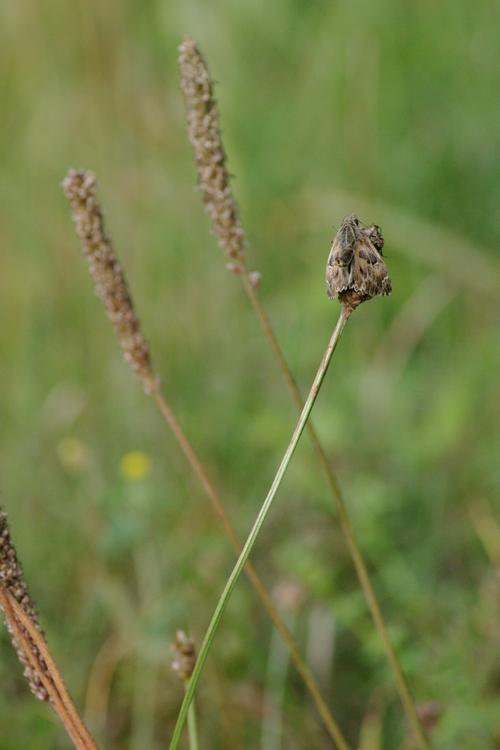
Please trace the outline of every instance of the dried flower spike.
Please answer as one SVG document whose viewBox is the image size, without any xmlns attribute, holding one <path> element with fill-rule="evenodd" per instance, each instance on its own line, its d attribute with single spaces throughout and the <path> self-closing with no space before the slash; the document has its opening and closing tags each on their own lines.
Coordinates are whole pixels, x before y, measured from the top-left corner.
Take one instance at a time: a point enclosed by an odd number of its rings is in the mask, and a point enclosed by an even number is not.
<svg viewBox="0 0 500 750">
<path fill-rule="evenodd" d="M 186 682 L 190 678 L 194 668 L 196 660 L 196 651 L 193 639 L 189 638 L 184 631 L 178 630 L 176 634 L 176 638 L 171 647 L 174 657 L 172 663 L 172 668 L 182 682 Z"/>
<path fill-rule="evenodd" d="M 96 198 L 96 182 L 95 175 L 89 171 L 70 169 L 62 184 L 65 193 L 70 203 L 77 233 L 81 241 L 82 251 L 88 262 L 89 270 L 94 282 L 97 294 L 103 302 L 108 316 L 112 323 L 125 359 L 135 373 L 141 378 L 146 392 L 150 393 L 155 386 L 156 380 L 153 372 L 148 344 L 143 337 L 126 281 L 123 270 L 114 252 L 110 237 L 106 234 L 103 215 Z"/>
<path fill-rule="evenodd" d="M 0 507 L 0 588 L 8 592 L 17 602 L 37 630 L 42 633 L 37 617 L 35 606 L 28 592 L 21 565 L 18 560 L 15 548 L 10 535 L 6 514 Z M 42 701 L 47 701 L 49 696 L 36 669 L 34 669 L 21 644 L 16 638 L 8 619 L 5 620 L 11 636 L 13 645 L 20 661 L 24 668 L 24 674 L 34 695 Z M 31 660 L 40 665 L 40 669 L 46 671 L 46 667 L 36 645 L 27 637 L 28 642 L 35 658 Z"/>
<path fill-rule="evenodd" d="M 245 236 L 240 222 L 238 207 L 231 190 L 229 174 L 226 165 L 226 156 L 221 137 L 217 105 L 213 93 L 213 86 L 205 60 L 193 40 L 188 38 L 179 47 L 180 54 L 179 59 L 181 86 L 185 101 L 188 135 L 194 150 L 195 160 L 198 173 L 198 182 L 207 212 L 211 219 L 214 233 L 224 253 L 233 260 L 243 262 L 245 253 Z"/>
<path fill-rule="evenodd" d="M 364 229 L 356 216 L 352 214 L 344 219 L 332 243 L 326 267 L 326 283 L 328 296 L 332 298 L 338 297 L 348 314 L 360 304 L 377 295 L 388 295 L 391 291 L 391 282 L 383 258 L 383 238 L 380 228 L 376 224 Z"/>
</svg>

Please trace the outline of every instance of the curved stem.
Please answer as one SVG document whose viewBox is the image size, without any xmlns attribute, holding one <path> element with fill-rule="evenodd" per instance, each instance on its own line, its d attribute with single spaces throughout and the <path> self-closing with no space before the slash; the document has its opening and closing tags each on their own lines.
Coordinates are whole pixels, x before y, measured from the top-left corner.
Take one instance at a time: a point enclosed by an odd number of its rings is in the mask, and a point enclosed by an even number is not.
<svg viewBox="0 0 500 750">
<path fill-rule="evenodd" d="M 332 356 L 349 316 L 342 308 L 339 318 L 317 372 L 306 401 L 296 425 L 289 443 L 264 502 L 219 600 L 201 646 L 199 654 L 183 700 L 170 746 L 170 750 L 176 750 L 181 737 L 188 710 L 193 697 L 212 643 L 226 607 L 269 511 L 315 402 Z"/>
</svg>

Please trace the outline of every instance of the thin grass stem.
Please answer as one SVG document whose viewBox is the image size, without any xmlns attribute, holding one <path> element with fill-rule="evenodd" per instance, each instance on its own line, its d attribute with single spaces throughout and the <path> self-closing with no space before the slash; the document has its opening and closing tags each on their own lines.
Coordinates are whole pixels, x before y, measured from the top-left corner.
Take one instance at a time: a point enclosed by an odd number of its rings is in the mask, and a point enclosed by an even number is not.
<svg viewBox="0 0 500 750">
<path fill-rule="evenodd" d="M 303 659 L 295 639 L 276 608 L 269 592 L 261 580 L 251 562 L 247 560 L 245 569 L 248 577 L 273 623 L 283 639 L 289 651 L 294 664 L 312 698 L 330 736 L 340 750 L 349 750 L 349 746 L 322 695 L 314 675 Z M 193 471 L 199 480 L 212 505 L 213 510 L 221 522 L 228 538 L 236 553 L 241 554 L 242 544 L 237 535 L 216 489 L 212 483 L 203 465 L 191 445 L 163 394 L 157 385 L 153 390 L 153 397 L 167 424 L 171 430 Z"/>
<path fill-rule="evenodd" d="M 313 382 L 306 401 L 293 432 L 292 436 L 267 495 L 235 565 L 229 577 L 215 610 L 201 646 L 199 654 L 180 709 L 170 746 L 170 750 L 177 750 L 186 719 L 189 706 L 192 700 L 212 643 L 226 607 L 250 554 L 278 490 L 315 402 L 325 376 L 332 356 L 349 317 L 343 307 Z"/>
</svg>

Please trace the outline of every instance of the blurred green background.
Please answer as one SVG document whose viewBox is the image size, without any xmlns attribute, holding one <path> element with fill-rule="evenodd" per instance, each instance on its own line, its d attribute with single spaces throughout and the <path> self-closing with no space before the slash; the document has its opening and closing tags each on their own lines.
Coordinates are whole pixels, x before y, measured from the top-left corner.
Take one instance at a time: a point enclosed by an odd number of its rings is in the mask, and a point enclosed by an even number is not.
<svg viewBox="0 0 500 750">
<path fill-rule="evenodd" d="M 104 749 L 166 748 L 183 690 L 170 670 L 170 642 L 180 626 L 200 640 L 234 558 L 197 483 L 154 407 L 125 366 L 82 261 L 60 182 L 69 166 L 95 169 L 109 229 L 125 268 L 166 394 L 219 488 L 241 535 L 249 529 L 294 424 L 295 412 L 236 277 L 228 274 L 200 205 L 177 79 L 177 45 L 186 33 L 198 39 L 215 77 L 234 186 L 249 239 L 249 265 L 262 273 L 261 292 L 302 390 L 307 390 L 338 312 L 326 298 L 323 275 L 331 238 L 344 213 L 382 225 L 394 294 L 363 305 L 349 324 L 314 412 L 314 420 L 336 468 L 399 655 L 421 709 L 442 713 L 432 736 L 440 750 L 491 750 L 500 746 L 500 528 L 498 523 L 499 317 L 500 152 L 498 145 L 500 70 L 498 64 L 499 5 L 494 2 L 372 0 L 243 2 L 238 0 L 20 2 L 5 0 L 0 9 L 1 117 L 0 126 L 1 356 L 0 493 L 46 633 L 75 699 Z M 395 689 L 336 521 L 325 481 L 304 437 L 254 554 L 256 566 L 275 594 L 353 748 L 388 750 L 411 748 Z M 202 748 L 304 749 L 331 747 L 308 698 L 246 581 L 236 590 L 204 674 L 198 705 Z M 0 637 L 0 746 L 2 750 L 66 748 L 69 742 L 48 708 L 31 698 L 3 628 Z"/>
</svg>

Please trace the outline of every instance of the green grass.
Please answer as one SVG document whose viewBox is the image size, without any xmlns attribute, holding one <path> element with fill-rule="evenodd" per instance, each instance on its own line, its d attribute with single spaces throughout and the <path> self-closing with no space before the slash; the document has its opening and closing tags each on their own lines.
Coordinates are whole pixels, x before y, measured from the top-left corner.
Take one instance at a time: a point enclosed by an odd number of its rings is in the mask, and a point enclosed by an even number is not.
<svg viewBox="0 0 500 750">
<path fill-rule="evenodd" d="M 177 83 L 176 46 L 186 32 L 199 40 L 216 79 L 231 172 L 250 240 L 250 265 L 263 273 L 262 292 L 301 388 L 307 388 L 338 310 L 324 294 L 323 271 L 334 227 L 345 212 L 358 211 L 363 221 L 382 223 L 394 295 L 363 306 L 350 326 L 313 416 L 319 432 L 331 452 L 399 654 L 419 701 L 439 700 L 445 710 L 434 736 L 439 749 L 493 750 L 500 741 L 498 713 L 499 611 L 495 571 L 471 521 L 483 513 L 479 499 L 498 517 L 498 376 L 500 343 L 497 308 L 499 205 L 497 6 L 493 3 L 314 2 L 245 3 L 227 0 L 212 3 L 52 2 L 32 4 L 6 3 L 0 11 L 1 108 L 0 134 L 1 352 L 0 492 L 51 645 L 78 705 L 89 705 L 89 720 L 105 750 L 166 747 L 183 691 L 169 671 L 169 643 L 180 626 L 201 637 L 234 559 L 199 489 L 151 403 L 122 363 L 113 335 L 93 294 L 59 183 L 70 165 L 95 169 L 110 231 L 126 268 L 147 337 L 170 400 L 217 483 L 241 535 L 248 531 L 294 422 L 295 413 L 237 282 L 227 273 L 200 206 Z M 404 729 L 395 691 L 338 528 L 327 520 L 328 494 L 307 440 L 302 441 L 253 559 L 270 586 L 292 578 L 304 596 L 295 621 L 303 648 L 318 638 L 316 613 L 335 623 L 333 662 L 319 665 L 323 687 L 354 747 L 370 706 L 380 706 L 385 750 L 397 749 Z M 258 748 L 270 626 L 245 581 L 238 586 L 207 666 L 197 706 L 201 748 Z M 4 631 L 0 637 L 0 746 L 3 750 L 64 748 L 68 743 L 47 709 L 31 699 Z M 320 749 L 326 745 L 313 710 L 291 670 L 287 682 L 284 747 Z M 116 645 L 117 658 L 104 713 L 106 686 L 89 681 L 104 643 Z M 138 448 L 154 462 L 150 475 L 134 482 L 120 476 L 120 458 Z M 79 439 L 87 454 L 76 468 L 61 460 L 61 446 L 68 437 Z"/>
</svg>

